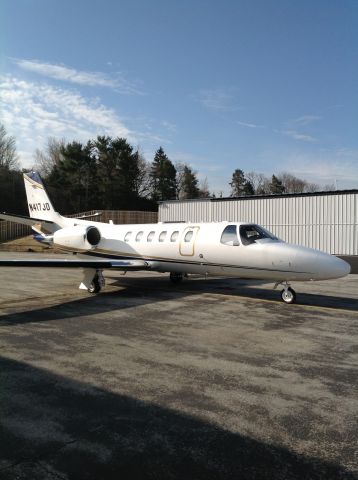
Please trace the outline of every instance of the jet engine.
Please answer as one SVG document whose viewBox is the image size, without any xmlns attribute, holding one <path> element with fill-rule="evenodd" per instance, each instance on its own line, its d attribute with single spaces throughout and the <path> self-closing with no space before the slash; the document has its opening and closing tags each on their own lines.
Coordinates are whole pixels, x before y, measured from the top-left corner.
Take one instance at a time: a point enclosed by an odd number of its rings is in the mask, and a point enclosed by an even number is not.
<svg viewBox="0 0 358 480">
<path fill-rule="evenodd" d="M 66 227 L 56 231 L 53 236 L 53 244 L 57 246 L 62 247 L 76 251 L 88 251 L 93 249 L 97 247 L 101 239 L 101 234 L 97 227 L 93 226 L 86 226 L 79 225 L 72 227 Z"/>
</svg>

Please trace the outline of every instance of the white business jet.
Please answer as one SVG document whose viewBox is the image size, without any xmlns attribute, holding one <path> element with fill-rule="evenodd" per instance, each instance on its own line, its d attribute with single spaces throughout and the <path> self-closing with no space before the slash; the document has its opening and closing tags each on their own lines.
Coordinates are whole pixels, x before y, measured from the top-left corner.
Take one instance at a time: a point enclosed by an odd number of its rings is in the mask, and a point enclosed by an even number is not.
<svg viewBox="0 0 358 480">
<path fill-rule="evenodd" d="M 80 289 L 86 289 L 91 293 L 98 293 L 104 285 L 103 269 L 115 269 L 125 271 L 151 270 L 161 272 L 169 272 L 171 281 L 175 283 L 180 282 L 185 274 L 198 274 L 275 281 L 275 288 L 282 284 L 281 299 L 287 303 L 295 303 L 296 295 L 289 282 L 295 280 L 300 281 L 333 279 L 345 276 L 350 273 L 350 265 L 337 257 L 309 248 L 285 243 L 259 225 L 243 222 L 195 223 L 169 223 L 118 225 L 93 221 L 89 218 L 74 219 L 62 216 L 54 210 L 40 177 L 36 172 L 24 173 L 24 179 L 30 217 L 0 213 L 0 219 L 30 225 L 36 233 L 35 239 L 53 245 L 65 251 L 80 254 L 74 258 L 52 259 L 0 260 L 0 266 L 28 266 L 82 268 L 84 273 Z"/>
</svg>

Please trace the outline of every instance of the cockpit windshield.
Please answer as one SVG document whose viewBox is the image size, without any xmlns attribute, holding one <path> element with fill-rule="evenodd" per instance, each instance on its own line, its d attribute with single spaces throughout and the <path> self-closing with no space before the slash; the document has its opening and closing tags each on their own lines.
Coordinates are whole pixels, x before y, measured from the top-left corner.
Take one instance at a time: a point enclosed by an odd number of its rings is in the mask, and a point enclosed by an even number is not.
<svg viewBox="0 0 358 480">
<path fill-rule="evenodd" d="M 262 227 L 258 225 L 254 224 L 247 225 L 241 225 L 239 231 L 241 240 L 243 245 L 249 245 L 256 242 L 258 240 L 268 239 L 272 240 L 279 241 L 279 239 L 271 233 Z"/>
</svg>

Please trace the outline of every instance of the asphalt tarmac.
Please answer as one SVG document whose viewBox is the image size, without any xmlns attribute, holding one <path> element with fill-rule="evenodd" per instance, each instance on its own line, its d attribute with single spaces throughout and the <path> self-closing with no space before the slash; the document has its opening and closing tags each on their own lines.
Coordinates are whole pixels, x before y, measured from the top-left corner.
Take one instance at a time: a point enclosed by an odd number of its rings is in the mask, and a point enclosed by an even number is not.
<svg viewBox="0 0 358 480">
<path fill-rule="evenodd" d="M 358 274 L 332 281 L 294 284 L 299 304 L 285 305 L 271 285 L 238 280 L 189 278 L 179 285 L 172 285 L 165 274 L 135 273 L 124 276 L 118 272 L 104 271 L 107 285 L 101 294 L 93 296 L 77 289 L 82 273 L 76 269 L 0 268 L 0 479 L 77 479 L 261 479 L 358 479 L 357 441 L 358 395 L 357 377 L 358 355 Z M 1 253 L 0 258 L 9 258 L 9 254 Z"/>
</svg>

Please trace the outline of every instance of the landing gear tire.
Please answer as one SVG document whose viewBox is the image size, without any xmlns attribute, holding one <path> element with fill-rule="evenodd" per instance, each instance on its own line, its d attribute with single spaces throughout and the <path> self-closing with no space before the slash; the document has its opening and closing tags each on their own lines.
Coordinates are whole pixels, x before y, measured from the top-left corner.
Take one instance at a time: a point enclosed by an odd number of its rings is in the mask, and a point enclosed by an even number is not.
<svg viewBox="0 0 358 480">
<path fill-rule="evenodd" d="M 99 293 L 101 290 L 101 286 L 98 279 L 94 279 L 91 283 L 89 289 L 88 287 L 88 292 L 94 294 Z"/>
<path fill-rule="evenodd" d="M 182 282 L 184 275 L 182 273 L 172 272 L 170 274 L 170 280 L 173 284 L 177 284 L 181 282 Z"/>
<path fill-rule="evenodd" d="M 296 299 L 296 294 L 294 290 L 290 287 L 286 288 L 288 289 L 283 289 L 281 292 L 281 297 L 283 301 L 287 304 L 291 304 L 295 303 Z"/>
<path fill-rule="evenodd" d="M 92 294 L 96 294 L 100 292 L 102 288 L 105 284 L 104 278 L 101 272 L 95 275 L 88 289 L 88 292 Z"/>
</svg>

